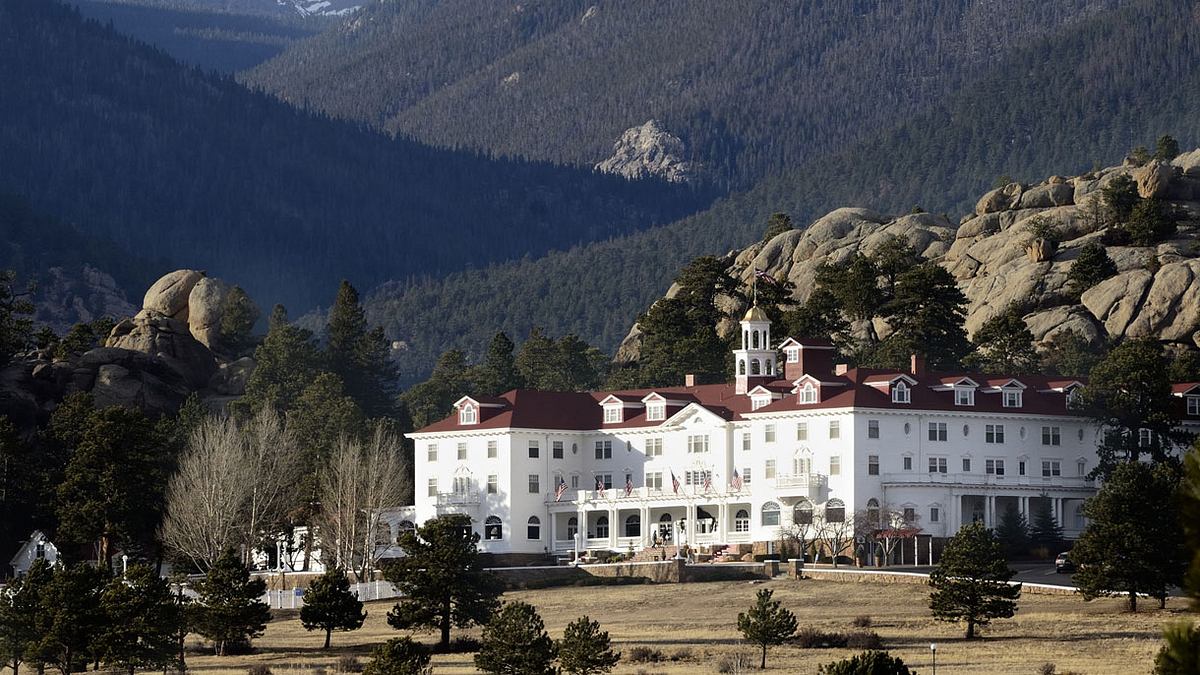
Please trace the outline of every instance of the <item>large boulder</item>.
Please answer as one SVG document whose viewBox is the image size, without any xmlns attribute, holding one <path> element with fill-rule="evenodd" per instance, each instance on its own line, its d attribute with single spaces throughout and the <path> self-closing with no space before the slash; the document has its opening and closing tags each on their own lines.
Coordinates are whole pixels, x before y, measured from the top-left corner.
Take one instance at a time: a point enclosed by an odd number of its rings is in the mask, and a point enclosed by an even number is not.
<svg viewBox="0 0 1200 675">
<path fill-rule="evenodd" d="M 1017 208 L 1024 190 L 1022 185 L 1018 183 L 1009 183 L 1008 185 L 993 190 L 985 194 L 976 204 L 975 213 L 981 215 Z"/>
<path fill-rule="evenodd" d="M 152 415 L 176 413 L 188 395 L 187 387 L 179 387 L 161 379 L 151 372 L 132 370 L 121 365 L 113 363 L 103 365 L 98 368 L 91 394 L 97 407 L 120 406 L 138 408 Z"/>
<path fill-rule="evenodd" d="M 189 296 L 194 287 L 204 276 L 203 272 L 195 270 L 181 269 L 167 274 L 156 281 L 145 294 L 143 302 L 143 309 L 152 311 L 180 321 L 188 322 Z"/>
<path fill-rule="evenodd" d="M 194 285 L 187 299 L 188 311 L 188 328 L 194 338 L 210 349 L 217 349 L 221 336 L 221 322 L 224 304 L 231 287 L 221 280 L 208 277 L 204 277 Z"/>
<path fill-rule="evenodd" d="M 1070 205 L 1074 203 L 1074 187 L 1064 182 L 1059 182 L 1035 187 L 1025 191 L 1021 195 L 1019 201 L 1019 208 L 1045 208 Z"/>
<path fill-rule="evenodd" d="M 122 349 L 139 352 L 161 359 L 164 363 L 177 372 L 194 388 L 203 388 L 218 368 L 211 351 L 193 337 L 184 323 L 161 313 L 145 308 L 132 318 L 123 320 L 114 327 L 105 343 L 106 347 Z"/>
<path fill-rule="evenodd" d="M 1170 189 L 1171 183 L 1176 172 L 1181 170 L 1161 160 L 1156 159 L 1149 162 L 1135 171 L 1134 176 L 1140 196 L 1147 199 L 1154 198 L 1158 199 L 1166 197 Z"/>
</svg>

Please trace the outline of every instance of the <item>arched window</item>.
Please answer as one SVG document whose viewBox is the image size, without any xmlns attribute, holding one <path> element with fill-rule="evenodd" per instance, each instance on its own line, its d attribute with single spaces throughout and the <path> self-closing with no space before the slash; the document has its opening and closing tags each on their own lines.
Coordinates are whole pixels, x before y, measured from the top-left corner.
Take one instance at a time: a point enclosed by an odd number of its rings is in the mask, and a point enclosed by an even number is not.
<svg viewBox="0 0 1200 675">
<path fill-rule="evenodd" d="M 758 359 L 752 359 L 751 362 L 750 375 L 761 375 L 761 368 L 760 363 Z"/>
<path fill-rule="evenodd" d="M 640 516 L 636 514 L 626 517 L 624 525 L 624 536 L 629 537 L 636 537 L 640 536 Z"/>
<path fill-rule="evenodd" d="M 607 538 L 609 535 L 609 521 L 607 516 L 602 515 L 597 519 L 596 526 L 596 538 Z"/>
<path fill-rule="evenodd" d="M 773 362 L 769 359 L 765 363 L 766 369 L 766 375 L 773 375 Z"/>
<path fill-rule="evenodd" d="M 402 520 L 398 526 L 398 532 L 402 534 L 409 531 L 416 531 L 416 526 L 412 521 L 406 520 Z"/>
<path fill-rule="evenodd" d="M 663 513 L 660 517 L 658 525 L 658 534 L 661 539 L 665 541 L 670 541 L 672 534 L 672 516 L 668 513 Z"/>
<path fill-rule="evenodd" d="M 799 402 L 802 404 L 818 403 L 818 392 L 816 387 L 810 382 L 808 382 L 800 389 Z"/>
<path fill-rule="evenodd" d="M 573 516 L 567 520 L 567 538 L 573 540 L 578 532 L 578 518 Z"/>
<path fill-rule="evenodd" d="M 538 540 L 541 538 L 540 533 L 540 519 L 536 516 L 531 516 L 527 522 L 527 539 L 532 540 Z"/>
<path fill-rule="evenodd" d="M 759 331 L 755 330 L 756 331 L 752 331 L 752 346 L 755 350 L 759 348 Z"/>
<path fill-rule="evenodd" d="M 391 528 L 389 524 L 380 522 L 376 525 L 374 533 L 374 545 L 377 547 L 389 547 L 397 542 L 393 537 Z"/>
<path fill-rule="evenodd" d="M 773 502 L 767 502 L 762 506 L 761 513 L 761 524 L 764 526 L 778 526 L 780 523 L 780 508 L 778 504 Z"/>
<path fill-rule="evenodd" d="M 910 403 L 910 392 L 907 383 L 900 381 L 892 388 L 892 401 L 896 403 Z"/>
<path fill-rule="evenodd" d="M 498 540 L 502 539 L 502 530 L 501 519 L 497 516 L 493 515 L 486 518 L 484 529 L 484 540 Z"/>
<path fill-rule="evenodd" d="M 739 375 L 746 375 L 746 363 L 744 359 L 739 359 L 738 364 Z"/>
<path fill-rule="evenodd" d="M 813 521 L 813 508 L 811 503 L 806 500 L 802 500 L 793 507 L 793 523 L 800 525 L 810 525 Z"/>
<path fill-rule="evenodd" d="M 749 335 L 749 331 L 744 329 L 743 336 L 743 340 L 742 344 L 744 349 L 749 347 L 750 340 Z"/>
<path fill-rule="evenodd" d="M 750 516 L 748 511 L 744 509 L 740 509 L 735 513 L 734 524 L 734 531 L 742 533 L 749 532 L 750 528 Z"/>
<path fill-rule="evenodd" d="M 835 498 L 828 501 L 825 506 L 824 512 L 826 521 L 832 523 L 840 523 L 845 522 L 845 505 L 841 500 Z"/>
<path fill-rule="evenodd" d="M 880 523 L 880 508 L 878 500 L 874 498 L 870 498 L 867 503 L 867 514 L 868 522 L 873 525 L 876 525 Z"/>
</svg>

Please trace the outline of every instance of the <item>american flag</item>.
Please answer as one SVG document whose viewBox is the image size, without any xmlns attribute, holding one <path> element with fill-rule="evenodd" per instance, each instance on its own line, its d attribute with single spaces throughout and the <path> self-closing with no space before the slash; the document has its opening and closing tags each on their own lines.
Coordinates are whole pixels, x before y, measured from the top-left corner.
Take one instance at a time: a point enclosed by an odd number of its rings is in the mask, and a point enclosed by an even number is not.
<svg viewBox="0 0 1200 675">
<path fill-rule="evenodd" d="M 674 493 L 678 495 L 680 484 L 672 470 L 671 475 L 671 479 Z"/>
<path fill-rule="evenodd" d="M 601 498 L 605 498 L 605 486 L 601 476 L 597 476 L 596 483 L 596 491 Z"/>
<path fill-rule="evenodd" d="M 736 491 L 741 491 L 743 484 L 740 475 L 736 469 L 735 469 L 732 477 L 731 484 L 735 492 Z"/>
<path fill-rule="evenodd" d="M 704 482 L 704 489 L 705 493 L 709 492 L 712 488 L 712 480 L 710 471 L 705 471 L 704 474 L 705 477 Z"/>
<path fill-rule="evenodd" d="M 561 498 L 565 493 L 567 489 L 567 482 L 560 480 L 556 487 L 555 492 L 555 500 L 556 502 L 561 500 Z"/>
<path fill-rule="evenodd" d="M 757 278 L 767 282 L 773 285 L 779 285 L 776 279 L 763 270 L 755 269 L 754 273 Z"/>
<path fill-rule="evenodd" d="M 628 497 L 630 496 L 634 488 L 631 477 L 627 476 L 625 487 L 625 496 Z"/>
</svg>

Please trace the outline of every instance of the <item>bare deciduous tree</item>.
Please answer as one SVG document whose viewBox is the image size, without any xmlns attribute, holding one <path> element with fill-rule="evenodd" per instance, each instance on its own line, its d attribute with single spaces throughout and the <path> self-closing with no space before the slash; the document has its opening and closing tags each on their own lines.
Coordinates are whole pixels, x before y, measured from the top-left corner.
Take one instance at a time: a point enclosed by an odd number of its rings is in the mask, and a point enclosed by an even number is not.
<svg viewBox="0 0 1200 675">
<path fill-rule="evenodd" d="M 822 515 L 818 522 L 816 529 L 816 539 L 822 541 L 830 553 L 833 565 L 837 567 L 837 557 L 852 543 L 855 531 L 854 524 L 854 517 L 846 513 L 843 517 L 831 520 Z"/>
</svg>

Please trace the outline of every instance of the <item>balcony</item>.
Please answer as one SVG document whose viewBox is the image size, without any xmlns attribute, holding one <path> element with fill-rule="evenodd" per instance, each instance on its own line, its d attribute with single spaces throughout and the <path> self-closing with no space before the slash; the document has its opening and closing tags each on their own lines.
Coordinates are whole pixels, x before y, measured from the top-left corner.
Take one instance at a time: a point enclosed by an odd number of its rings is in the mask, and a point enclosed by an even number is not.
<svg viewBox="0 0 1200 675">
<path fill-rule="evenodd" d="M 891 473 L 882 475 L 883 485 L 896 484 L 917 484 L 952 485 L 1012 488 L 1055 489 L 1095 489 L 1095 481 L 1082 477 L 1057 476 L 1047 477 L 1040 476 L 998 475 L 982 473 L 927 473 L 914 471 L 905 473 Z"/>
<path fill-rule="evenodd" d="M 773 481 L 776 491 L 781 497 L 794 496 L 802 497 L 815 501 L 821 501 L 821 493 L 828 488 L 828 477 L 822 474 L 810 473 L 800 473 L 796 474 L 777 474 Z"/>
<path fill-rule="evenodd" d="M 616 487 L 603 491 L 570 489 L 563 493 L 562 497 L 557 499 L 554 492 L 546 493 L 544 501 L 548 504 L 558 503 L 563 504 L 594 503 L 609 504 L 627 504 L 631 506 L 639 502 L 672 501 L 718 500 L 722 498 L 746 498 L 750 490 L 746 487 L 736 491 L 728 487 L 721 489 L 716 486 L 706 491 L 700 486 L 681 486 L 677 494 L 671 487 L 662 488 L 640 487 L 632 489 L 627 496 L 625 487 Z"/>
<path fill-rule="evenodd" d="M 436 506 L 439 512 L 461 512 L 480 505 L 480 495 L 478 491 L 472 490 L 459 492 L 438 493 L 436 500 Z"/>
</svg>

